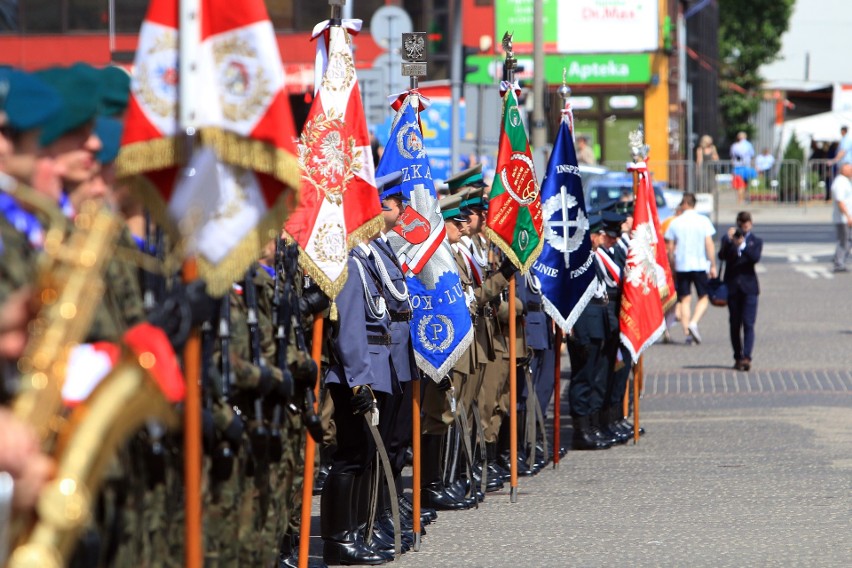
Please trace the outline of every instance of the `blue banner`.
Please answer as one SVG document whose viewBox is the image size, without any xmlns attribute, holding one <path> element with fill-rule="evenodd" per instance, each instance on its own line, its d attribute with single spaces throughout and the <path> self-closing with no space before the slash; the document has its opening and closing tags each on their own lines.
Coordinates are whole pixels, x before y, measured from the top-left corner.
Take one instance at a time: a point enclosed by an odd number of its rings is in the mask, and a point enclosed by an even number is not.
<svg viewBox="0 0 852 568">
<path fill-rule="evenodd" d="M 377 176 L 399 171 L 403 172 L 402 191 L 410 201 L 400 217 L 395 228 L 387 235 L 389 243 L 395 252 L 406 275 L 412 306 L 411 335 L 418 367 L 433 380 L 440 381 L 471 344 L 473 337 L 472 321 L 453 255 L 446 237 L 444 221 L 440 211 L 429 162 L 411 95 L 397 112 L 385 150 L 376 172 Z"/>
<path fill-rule="evenodd" d="M 589 224 L 586 214 L 582 185 L 571 128 L 570 110 L 565 115 L 560 126 L 541 186 L 542 213 L 544 220 L 544 244 L 542 252 L 533 265 L 533 271 L 540 281 L 544 309 L 564 331 L 568 332 L 593 295 L 596 279 L 593 254 L 589 234 Z"/>
</svg>

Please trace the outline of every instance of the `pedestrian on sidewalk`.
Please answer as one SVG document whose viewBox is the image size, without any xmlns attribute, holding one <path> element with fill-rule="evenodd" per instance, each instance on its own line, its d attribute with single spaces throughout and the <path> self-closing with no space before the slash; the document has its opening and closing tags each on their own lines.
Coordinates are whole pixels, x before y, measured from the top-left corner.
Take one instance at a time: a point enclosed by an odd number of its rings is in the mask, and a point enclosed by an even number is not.
<svg viewBox="0 0 852 568">
<path fill-rule="evenodd" d="M 713 279 L 717 276 L 714 237 L 715 229 L 709 219 L 695 211 L 696 199 L 694 194 L 685 193 L 680 205 L 683 212 L 671 222 L 664 236 L 667 246 L 671 263 L 675 268 L 676 288 L 680 310 L 680 318 L 687 344 L 700 343 L 702 339 L 698 327 L 698 323 L 705 312 L 709 303 L 708 290 L 708 274 Z M 691 308 L 691 289 L 694 285 L 698 297 L 693 314 Z"/>
<path fill-rule="evenodd" d="M 737 214 L 736 227 L 730 227 L 722 238 L 718 258 L 726 263 L 724 280 L 728 288 L 728 300 L 730 335 L 735 361 L 734 370 L 750 371 L 755 334 L 754 330 L 757 312 L 759 289 L 759 284 L 754 267 L 761 257 L 763 241 L 752 233 L 753 224 L 751 214 L 745 210 Z"/>
<path fill-rule="evenodd" d="M 852 163 L 844 163 L 831 186 L 831 190 L 834 203 L 833 216 L 838 241 L 833 261 L 835 273 L 847 271 L 846 263 L 852 244 L 850 240 L 850 227 L 852 227 Z"/>
</svg>

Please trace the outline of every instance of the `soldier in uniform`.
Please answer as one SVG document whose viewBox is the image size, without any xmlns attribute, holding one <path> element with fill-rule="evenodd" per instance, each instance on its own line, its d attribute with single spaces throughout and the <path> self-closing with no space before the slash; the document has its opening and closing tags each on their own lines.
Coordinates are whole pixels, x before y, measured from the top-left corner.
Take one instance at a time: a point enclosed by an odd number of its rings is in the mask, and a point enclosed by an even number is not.
<svg viewBox="0 0 852 568">
<path fill-rule="evenodd" d="M 430 380 L 424 382 L 421 463 L 421 497 L 424 505 L 438 510 L 456 510 L 470 508 L 475 504 L 474 498 L 464 498 L 465 489 L 458 485 L 454 487 L 445 485 L 442 466 L 442 459 L 447 451 L 446 446 L 446 435 L 450 427 L 454 422 L 454 416 L 447 397 L 449 392 L 454 396 L 462 390 L 464 382 L 475 369 L 475 354 L 472 348 L 468 348 L 457 361 L 449 376 L 438 383 Z M 457 248 L 462 236 L 467 219 L 460 210 L 461 196 L 450 196 L 440 199 L 439 203 L 446 227 L 447 237 L 459 267 L 461 283 L 469 302 L 472 300 L 470 296 L 471 283 L 467 273 L 462 270 L 459 262 Z"/>
</svg>

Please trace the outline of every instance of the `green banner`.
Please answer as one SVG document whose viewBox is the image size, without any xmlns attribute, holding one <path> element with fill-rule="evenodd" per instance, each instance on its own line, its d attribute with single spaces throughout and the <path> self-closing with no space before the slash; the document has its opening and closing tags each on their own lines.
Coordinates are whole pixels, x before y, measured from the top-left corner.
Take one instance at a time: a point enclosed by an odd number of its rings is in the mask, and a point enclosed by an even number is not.
<svg viewBox="0 0 852 568">
<path fill-rule="evenodd" d="M 566 81 L 569 86 L 582 85 L 647 84 L 651 79 L 651 54 L 583 54 L 581 55 L 545 55 L 544 73 L 546 83 L 551 85 L 562 84 L 563 67 L 566 72 Z M 497 84 L 502 74 L 503 57 L 480 55 L 467 57 L 467 66 L 476 66 L 477 70 L 466 75 L 465 82 L 475 84 Z M 519 66 L 524 68 L 516 75 L 521 80 L 531 80 L 533 73 L 533 59 L 528 56 L 522 56 L 517 58 Z"/>
<path fill-rule="evenodd" d="M 513 33 L 513 48 L 516 53 L 532 53 L 533 47 L 533 0 L 496 0 L 495 5 L 495 50 L 500 51 L 499 46 L 505 32 Z M 543 13 L 544 47 L 545 51 L 556 51 L 558 40 L 557 14 L 558 0 L 543 0 Z"/>
</svg>

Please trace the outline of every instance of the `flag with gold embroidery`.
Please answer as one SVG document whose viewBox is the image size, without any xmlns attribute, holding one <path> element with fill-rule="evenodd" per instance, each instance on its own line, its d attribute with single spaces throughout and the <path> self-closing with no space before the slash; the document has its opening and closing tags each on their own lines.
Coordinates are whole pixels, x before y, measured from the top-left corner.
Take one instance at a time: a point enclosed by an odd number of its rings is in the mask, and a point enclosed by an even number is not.
<svg viewBox="0 0 852 568">
<path fill-rule="evenodd" d="M 136 185 L 144 202 L 198 261 L 200 275 L 213 293 L 224 293 L 233 278 L 238 277 L 258 255 L 270 236 L 276 236 L 289 209 L 296 205 L 299 176 L 294 127 L 277 41 L 263 1 L 200 0 L 201 20 L 199 37 L 192 38 L 197 72 L 191 79 L 196 96 L 190 101 L 180 101 L 178 0 L 152 0 L 140 32 L 121 150 L 117 163 L 119 177 L 142 181 Z M 207 169 L 187 168 L 190 173 L 203 175 L 178 176 L 188 159 L 178 111 L 180 105 L 190 105 L 199 145 L 213 153 L 214 161 L 208 156 L 193 164 Z M 203 177 L 208 183 L 197 183 Z"/>
<path fill-rule="evenodd" d="M 381 208 L 375 183 L 375 167 L 351 49 L 351 38 L 349 29 L 324 22 L 316 27 L 313 34 L 318 43 L 317 49 L 322 58 L 324 71 L 302 132 L 298 151 L 301 170 L 301 189 L 300 202 L 285 224 L 285 230 L 300 247 L 299 262 L 304 271 L 313 278 L 326 295 L 333 299 L 340 292 L 347 277 L 346 267 L 349 250 L 378 231 L 382 225 Z"/>
</svg>

